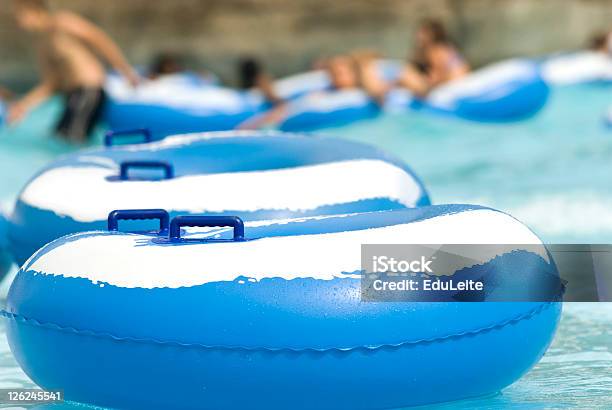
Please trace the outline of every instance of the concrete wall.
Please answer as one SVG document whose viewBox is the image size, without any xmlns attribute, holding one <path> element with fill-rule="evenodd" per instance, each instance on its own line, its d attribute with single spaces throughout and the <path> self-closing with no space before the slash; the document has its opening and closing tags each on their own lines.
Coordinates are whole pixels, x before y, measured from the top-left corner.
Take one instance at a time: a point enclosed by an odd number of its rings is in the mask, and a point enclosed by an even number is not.
<svg viewBox="0 0 612 410">
<path fill-rule="evenodd" d="M 254 55 L 266 60 L 269 70 L 279 75 L 305 69 L 315 57 L 362 47 L 375 48 L 392 57 L 403 57 L 409 52 L 412 32 L 417 21 L 425 16 L 435 16 L 447 22 L 458 43 L 475 66 L 514 55 L 535 55 L 561 50 L 581 47 L 592 32 L 612 28 L 612 0 L 123 0 L 50 0 L 53 8 L 66 8 L 79 12 L 102 26 L 119 42 L 134 63 L 145 64 L 157 50 L 173 50 L 192 55 L 195 63 L 207 66 L 229 81 L 233 80 L 235 59 L 244 54 Z M 25 85 L 33 80 L 35 73 L 27 38 L 17 30 L 12 20 L 10 0 L 0 0 L 0 82 Z"/>
</svg>

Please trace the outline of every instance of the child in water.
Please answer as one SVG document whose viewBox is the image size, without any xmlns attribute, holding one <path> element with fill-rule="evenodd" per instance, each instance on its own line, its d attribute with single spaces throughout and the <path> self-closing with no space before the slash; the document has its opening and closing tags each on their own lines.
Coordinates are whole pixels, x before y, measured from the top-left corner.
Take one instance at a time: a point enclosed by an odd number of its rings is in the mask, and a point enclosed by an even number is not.
<svg viewBox="0 0 612 410">
<path fill-rule="evenodd" d="M 84 141 L 90 133 L 101 111 L 105 98 L 103 88 L 106 74 L 100 56 L 127 79 L 130 84 L 135 85 L 140 81 L 135 71 L 128 63 L 117 45 L 102 30 L 83 18 L 73 13 L 66 11 L 51 12 L 44 0 L 14 0 L 14 12 L 18 25 L 24 30 L 31 34 L 37 52 L 41 73 L 41 80 L 39 84 L 9 108 L 8 118 L 9 122 L 19 121 L 30 110 L 56 92 L 62 93 L 65 99 L 65 107 L 64 112 L 57 126 L 57 132 L 62 136 L 73 141 Z"/>
</svg>

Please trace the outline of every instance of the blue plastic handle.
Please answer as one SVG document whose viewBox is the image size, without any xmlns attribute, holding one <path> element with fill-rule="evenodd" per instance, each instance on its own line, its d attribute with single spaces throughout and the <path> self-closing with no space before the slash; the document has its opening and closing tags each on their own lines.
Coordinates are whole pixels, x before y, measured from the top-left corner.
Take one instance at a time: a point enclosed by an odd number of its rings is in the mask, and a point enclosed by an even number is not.
<svg viewBox="0 0 612 410">
<path fill-rule="evenodd" d="M 132 168 L 161 168 L 164 172 L 164 179 L 170 179 L 174 177 L 174 171 L 172 165 L 166 162 L 158 161 L 146 161 L 143 160 L 139 161 L 125 161 L 120 164 L 120 174 L 119 178 L 124 181 L 129 179 L 129 175 L 128 171 Z"/>
<path fill-rule="evenodd" d="M 114 137 L 123 136 L 138 135 L 142 135 L 144 139 L 144 143 L 152 142 L 153 138 L 152 134 L 150 130 L 145 128 L 140 128 L 136 129 L 131 129 L 112 131 L 108 131 L 105 135 L 104 144 L 107 148 L 113 146 Z"/>
<path fill-rule="evenodd" d="M 180 239 L 181 227 L 233 227 L 234 230 L 233 241 L 240 241 L 244 240 L 244 223 L 239 217 L 233 216 L 176 216 L 171 222 L 169 236 L 171 240 L 176 240 Z"/>
<path fill-rule="evenodd" d="M 115 210 L 110 213 L 108 217 L 108 231 L 118 231 L 118 220 L 142 220 L 159 219 L 160 223 L 160 231 L 164 231 L 168 230 L 169 224 L 169 216 L 168 212 L 162 209 L 142 209 L 138 210 Z"/>
</svg>

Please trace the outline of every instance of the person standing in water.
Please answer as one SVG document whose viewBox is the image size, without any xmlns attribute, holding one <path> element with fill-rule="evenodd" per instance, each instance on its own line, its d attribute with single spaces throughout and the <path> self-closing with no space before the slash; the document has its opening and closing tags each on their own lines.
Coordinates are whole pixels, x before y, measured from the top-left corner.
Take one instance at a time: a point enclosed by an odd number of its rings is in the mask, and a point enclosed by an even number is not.
<svg viewBox="0 0 612 410">
<path fill-rule="evenodd" d="M 404 69 L 398 81 L 398 85 L 405 87 L 419 96 L 426 96 L 432 88 L 442 84 L 465 76 L 470 71 L 470 67 L 452 43 L 443 24 L 436 20 L 425 20 L 420 25 L 416 34 L 416 47 L 415 54 L 412 60 Z"/>
<path fill-rule="evenodd" d="M 87 20 L 69 11 L 51 12 L 45 0 L 14 0 L 14 11 L 18 26 L 31 34 L 36 48 L 41 74 L 40 83 L 23 97 L 9 108 L 8 118 L 9 122 L 19 121 L 29 111 L 54 93 L 62 93 L 65 99 L 65 109 L 57 127 L 57 133 L 71 141 L 84 141 L 90 133 L 100 114 L 105 98 L 103 87 L 106 74 L 101 58 L 107 62 L 122 75 L 131 85 L 136 85 L 139 80 L 137 73 L 126 60 L 119 48 L 106 33 Z"/>
</svg>

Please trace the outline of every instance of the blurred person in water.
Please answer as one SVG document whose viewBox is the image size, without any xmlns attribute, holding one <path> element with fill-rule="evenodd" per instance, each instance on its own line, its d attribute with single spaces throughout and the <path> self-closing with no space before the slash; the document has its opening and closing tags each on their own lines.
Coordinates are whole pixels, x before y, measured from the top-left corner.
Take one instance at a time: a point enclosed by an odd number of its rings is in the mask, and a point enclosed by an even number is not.
<svg viewBox="0 0 612 410">
<path fill-rule="evenodd" d="M 358 76 L 362 86 L 374 100 L 383 103 L 386 95 L 392 87 L 400 87 L 408 89 L 417 96 L 424 97 L 435 87 L 450 81 L 462 78 L 470 72 L 470 67 L 451 41 L 443 24 L 436 20 L 425 20 L 419 25 L 416 35 L 416 46 L 413 58 L 406 64 L 397 80 L 392 83 L 386 82 L 380 75 L 375 65 L 377 54 L 370 52 L 356 52 L 353 56 L 358 68 Z"/>
<path fill-rule="evenodd" d="M 328 92 L 339 91 L 362 88 L 362 83 L 357 63 L 353 56 L 349 55 L 337 55 L 325 61 L 320 67 L 327 72 L 330 81 L 329 88 L 324 91 L 314 91 L 299 98 L 299 100 L 311 97 Z M 280 99 L 273 94 L 272 83 L 267 83 L 263 88 L 261 83 L 256 82 L 247 84 L 250 85 L 255 84 L 269 101 L 271 97 L 276 99 L 273 101 L 274 108 L 264 114 L 251 119 L 240 125 L 240 129 L 254 129 L 273 125 L 279 123 L 287 116 L 288 110 L 287 102 Z"/>
<path fill-rule="evenodd" d="M 140 81 L 136 72 L 126 60 L 119 48 L 107 34 L 90 22 L 72 12 L 64 11 L 51 12 L 45 0 L 14 0 L 14 13 L 19 27 L 31 34 L 37 52 L 41 75 L 41 82 L 23 97 L 9 108 L 8 119 L 11 123 L 23 118 L 33 108 L 56 92 L 63 94 L 65 101 L 65 109 L 57 127 L 57 133 L 71 141 L 83 141 L 89 135 L 99 116 L 105 99 L 103 87 L 106 75 L 102 59 L 106 61 L 134 86 Z"/>
<path fill-rule="evenodd" d="M 414 56 L 404 69 L 397 84 L 408 89 L 417 95 L 424 96 L 435 87 L 444 83 L 464 77 L 470 70 L 469 65 L 453 44 L 443 24 L 439 20 L 427 19 L 420 24 L 416 33 L 416 46 Z"/>
</svg>

